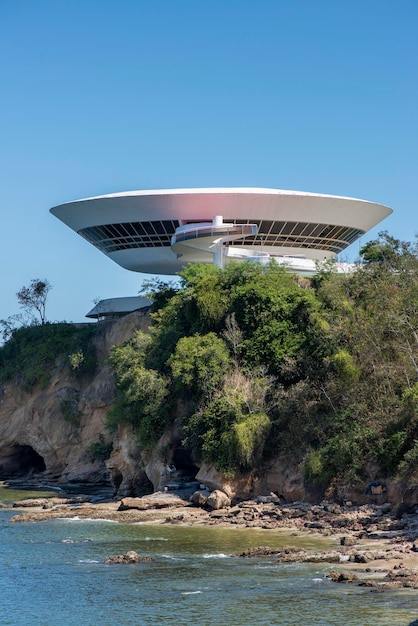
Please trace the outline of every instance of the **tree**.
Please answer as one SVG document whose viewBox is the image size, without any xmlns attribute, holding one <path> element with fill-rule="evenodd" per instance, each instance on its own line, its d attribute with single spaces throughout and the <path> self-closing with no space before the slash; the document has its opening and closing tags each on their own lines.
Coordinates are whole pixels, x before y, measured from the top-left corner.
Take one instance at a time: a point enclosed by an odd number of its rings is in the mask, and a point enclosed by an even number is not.
<svg viewBox="0 0 418 626">
<path fill-rule="evenodd" d="M 51 286 L 47 280 L 36 279 L 32 279 L 30 285 L 22 287 L 16 294 L 19 303 L 22 309 L 29 314 L 34 322 L 38 314 L 42 325 L 46 323 L 46 307 L 47 297 L 50 290 Z"/>
<path fill-rule="evenodd" d="M 190 393 L 205 397 L 210 396 L 219 388 L 230 366 L 230 359 L 228 349 L 224 341 L 211 332 L 205 335 L 196 334 L 191 337 L 182 337 L 178 342 L 174 352 L 169 361 L 172 377 L 177 386 L 186 390 Z"/>
<path fill-rule="evenodd" d="M 10 316 L 6 319 L 1 319 L 0 324 L 2 340 L 3 342 L 7 342 L 12 336 L 15 330 L 21 326 L 27 326 L 28 322 L 23 314 L 17 314 Z"/>
<path fill-rule="evenodd" d="M 243 337 L 236 347 L 242 364 L 251 367 L 266 366 L 269 374 L 278 375 L 282 380 L 299 379 L 307 375 L 306 367 L 302 370 L 297 363 L 308 365 L 313 358 L 315 362 L 312 374 L 319 371 L 321 362 L 326 355 L 327 345 L 321 326 L 321 306 L 313 291 L 300 285 L 295 277 L 273 262 L 269 267 L 256 266 L 250 267 L 245 263 L 244 273 L 234 268 L 227 268 L 226 273 L 230 279 L 230 315 L 235 314 L 235 323 Z M 290 359 L 294 359 L 294 372 L 289 371 Z M 310 359 L 305 358 L 308 354 Z"/>
<path fill-rule="evenodd" d="M 366 265 L 375 263 L 376 264 L 386 265 L 393 268 L 394 270 L 398 269 L 399 264 L 405 264 L 405 259 L 410 260 L 416 258 L 416 246 L 408 242 L 401 241 L 389 235 L 387 231 L 383 231 L 378 234 L 378 239 L 367 242 L 360 250 L 360 255 L 362 260 Z"/>
</svg>

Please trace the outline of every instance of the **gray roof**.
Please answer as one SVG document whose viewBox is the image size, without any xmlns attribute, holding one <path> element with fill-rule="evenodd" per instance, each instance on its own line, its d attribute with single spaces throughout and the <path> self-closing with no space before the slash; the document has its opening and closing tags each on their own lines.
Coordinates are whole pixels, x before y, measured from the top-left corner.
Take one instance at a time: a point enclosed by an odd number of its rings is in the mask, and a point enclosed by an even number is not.
<svg viewBox="0 0 418 626">
<path fill-rule="evenodd" d="M 124 314 L 150 307 L 153 301 L 146 297 L 137 296 L 133 297 L 129 297 L 113 298 L 101 300 L 86 314 L 86 317 L 93 318 L 98 318 L 102 316 L 107 316 Z"/>
</svg>

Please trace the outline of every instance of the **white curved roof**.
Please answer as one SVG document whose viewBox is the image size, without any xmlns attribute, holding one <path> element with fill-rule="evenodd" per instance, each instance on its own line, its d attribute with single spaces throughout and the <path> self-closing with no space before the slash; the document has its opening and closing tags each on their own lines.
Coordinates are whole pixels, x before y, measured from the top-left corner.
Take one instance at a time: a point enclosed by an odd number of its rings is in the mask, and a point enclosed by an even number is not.
<svg viewBox="0 0 418 626">
<path fill-rule="evenodd" d="M 391 209 L 383 205 L 359 199 L 314 193 L 260 188 L 200 188 L 191 189 L 140 190 L 93 197 L 66 203 L 50 209 L 53 214 L 122 266 L 135 271 L 169 274 L 178 272 L 184 263 L 194 259 L 211 263 L 212 255 L 204 252 L 192 259 L 178 258 L 169 245 L 175 229 L 188 223 L 211 222 L 215 215 L 221 215 L 226 221 L 238 224 L 256 223 L 259 231 L 257 236 L 233 243 L 231 247 L 241 249 L 250 247 L 253 251 L 260 249 L 274 256 L 289 255 L 303 255 L 314 260 L 333 257 L 390 214 Z"/>
</svg>

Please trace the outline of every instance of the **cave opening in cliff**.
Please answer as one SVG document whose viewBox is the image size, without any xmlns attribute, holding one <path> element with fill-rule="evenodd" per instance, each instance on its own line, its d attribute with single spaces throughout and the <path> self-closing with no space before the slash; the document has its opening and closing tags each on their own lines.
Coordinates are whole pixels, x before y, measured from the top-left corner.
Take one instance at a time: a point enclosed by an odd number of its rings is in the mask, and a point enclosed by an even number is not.
<svg viewBox="0 0 418 626">
<path fill-rule="evenodd" d="M 174 449 L 172 457 L 172 464 L 175 468 L 178 475 L 180 475 L 184 480 L 188 479 L 193 480 L 198 472 L 200 468 L 194 464 L 191 454 L 190 450 L 180 445 Z"/>
<path fill-rule="evenodd" d="M 45 471 L 46 467 L 44 459 L 29 445 L 23 445 L 15 444 L 10 448 L 8 461 L 2 469 L 5 472 L 9 474 L 16 474 L 23 475 L 31 473 L 39 473 Z"/>
</svg>

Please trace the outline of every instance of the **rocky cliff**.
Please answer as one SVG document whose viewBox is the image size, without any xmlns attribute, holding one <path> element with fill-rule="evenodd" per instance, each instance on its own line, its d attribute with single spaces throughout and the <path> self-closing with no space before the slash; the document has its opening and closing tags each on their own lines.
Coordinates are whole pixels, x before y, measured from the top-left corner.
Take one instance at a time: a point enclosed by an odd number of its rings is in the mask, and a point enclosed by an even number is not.
<svg viewBox="0 0 418 626">
<path fill-rule="evenodd" d="M 149 320 L 139 313 L 134 313 L 121 319 L 101 324 L 99 332 L 94 336 L 98 365 L 94 376 L 75 377 L 69 366 L 58 366 L 52 371 L 48 385 L 44 388 L 36 387 L 29 393 L 13 382 L 4 383 L 0 388 L 0 477 L 4 478 L 35 475 L 43 482 L 67 483 L 72 482 L 109 483 L 112 477 L 104 462 L 96 458 L 92 450 L 92 444 L 99 442 L 109 444 L 112 437 L 105 429 L 106 416 L 114 398 L 115 386 L 113 375 L 106 359 L 112 346 L 126 341 L 136 329 L 148 327 Z M 117 438 L 117 445 L 122 445 Z"/>
<path fill-rule="evenodd" d="M 301 470 L 291 455 L 273 459 L 267 467 L 228 478 L 208 463 L 197 463 L 182 445 L 183 435 L 180 422 L 181 406 L 171 425 L 151 451 L 140 450 L 130 428 L 119 426 L 118 432 L 112 433 L 106 429 L 106 417 L 113 404 L 116 390 L 114 376 L 107 359 L 112 346 L 119 345 L 131 338 L 134 332 L 139 329 L 146 331 L 149 326 L 149 317 L 137 312 L 117 320 L 100 323 L 93 338 L 98 364 L 95 374 L 76 378 L 69 365 L 58 365 L 52 370 L 48 386 L 33 388 L 31 392 L 25 392 L 18 384 L 11 382 L 0 385 L 0 479 L 20 478 L 24 480 L 33 479 L 35 483 L 65 485 L 72 483 L 84 483 L 91 486 L 106 485 L 119 497 L 141 495 L 166 488 L 174 488 L 180 484 L 192 486 L 196 481 L 212 490 L 221 490 L 231 499 L 243 499 L 273 492 L 290 501 L 307 499 L 313 501 L 322 496 L 306 489 Z M 395 481 L 386 481 L 387 491 L 376 495 L 375 499 L 384 501 L 417 500 L 416 486 L 412 489 L 401 488 Z M 336 485 L 332 496 L 339 500 L 351 500 L 357 503 L 369 501 L 369 496 L 365 497 L 363 485 L 359 487 Z"/>
<path fill-rule="evenodd" d="M 247 497 L 258 493 L 275 490 L 291 500 L 301 498 L 304 494 L 302 477 L 287 459 L 285 468 L 278 460 L 262 475 L 250 474 L 227 478 L 210 464 L 195 464 L 188 450 L 182 446 L 181 424 L 176 419 L 151 452 L 139 449 L 129 427 L 120 427 L 116 433 L 106 431 L 106 416 L 113 403 L 115 392 L 115 381 L 107 360 L 112 346 L 119 345 L 129 339 L 137 329 L 146 330 L 149 325 L 149 318 L 140 313 L 133 313 L 118 320 L 101 323 L 94 337 L 98 366 L 94 375 L 75 378 L 69 366 L 58 366 L 52 371 L 49 383 L 45 388 L 36 387 L 30 392 L 25 392 L 17 383 L 7 382 L 0 387 L 0 479 L 20 478 L 25 479 L 33 478 L 36 482 L 63 485 L 71 483 L 101 484 L 112 486 L 117 496 L 140 495 L 161 489 L 168 485 L 197 481 L 213 489 L 222 489 L 230 497 Z M 101 445 L 111 450 L 109 458 L 100 458 L 96 451 Z"/>
</svg>

